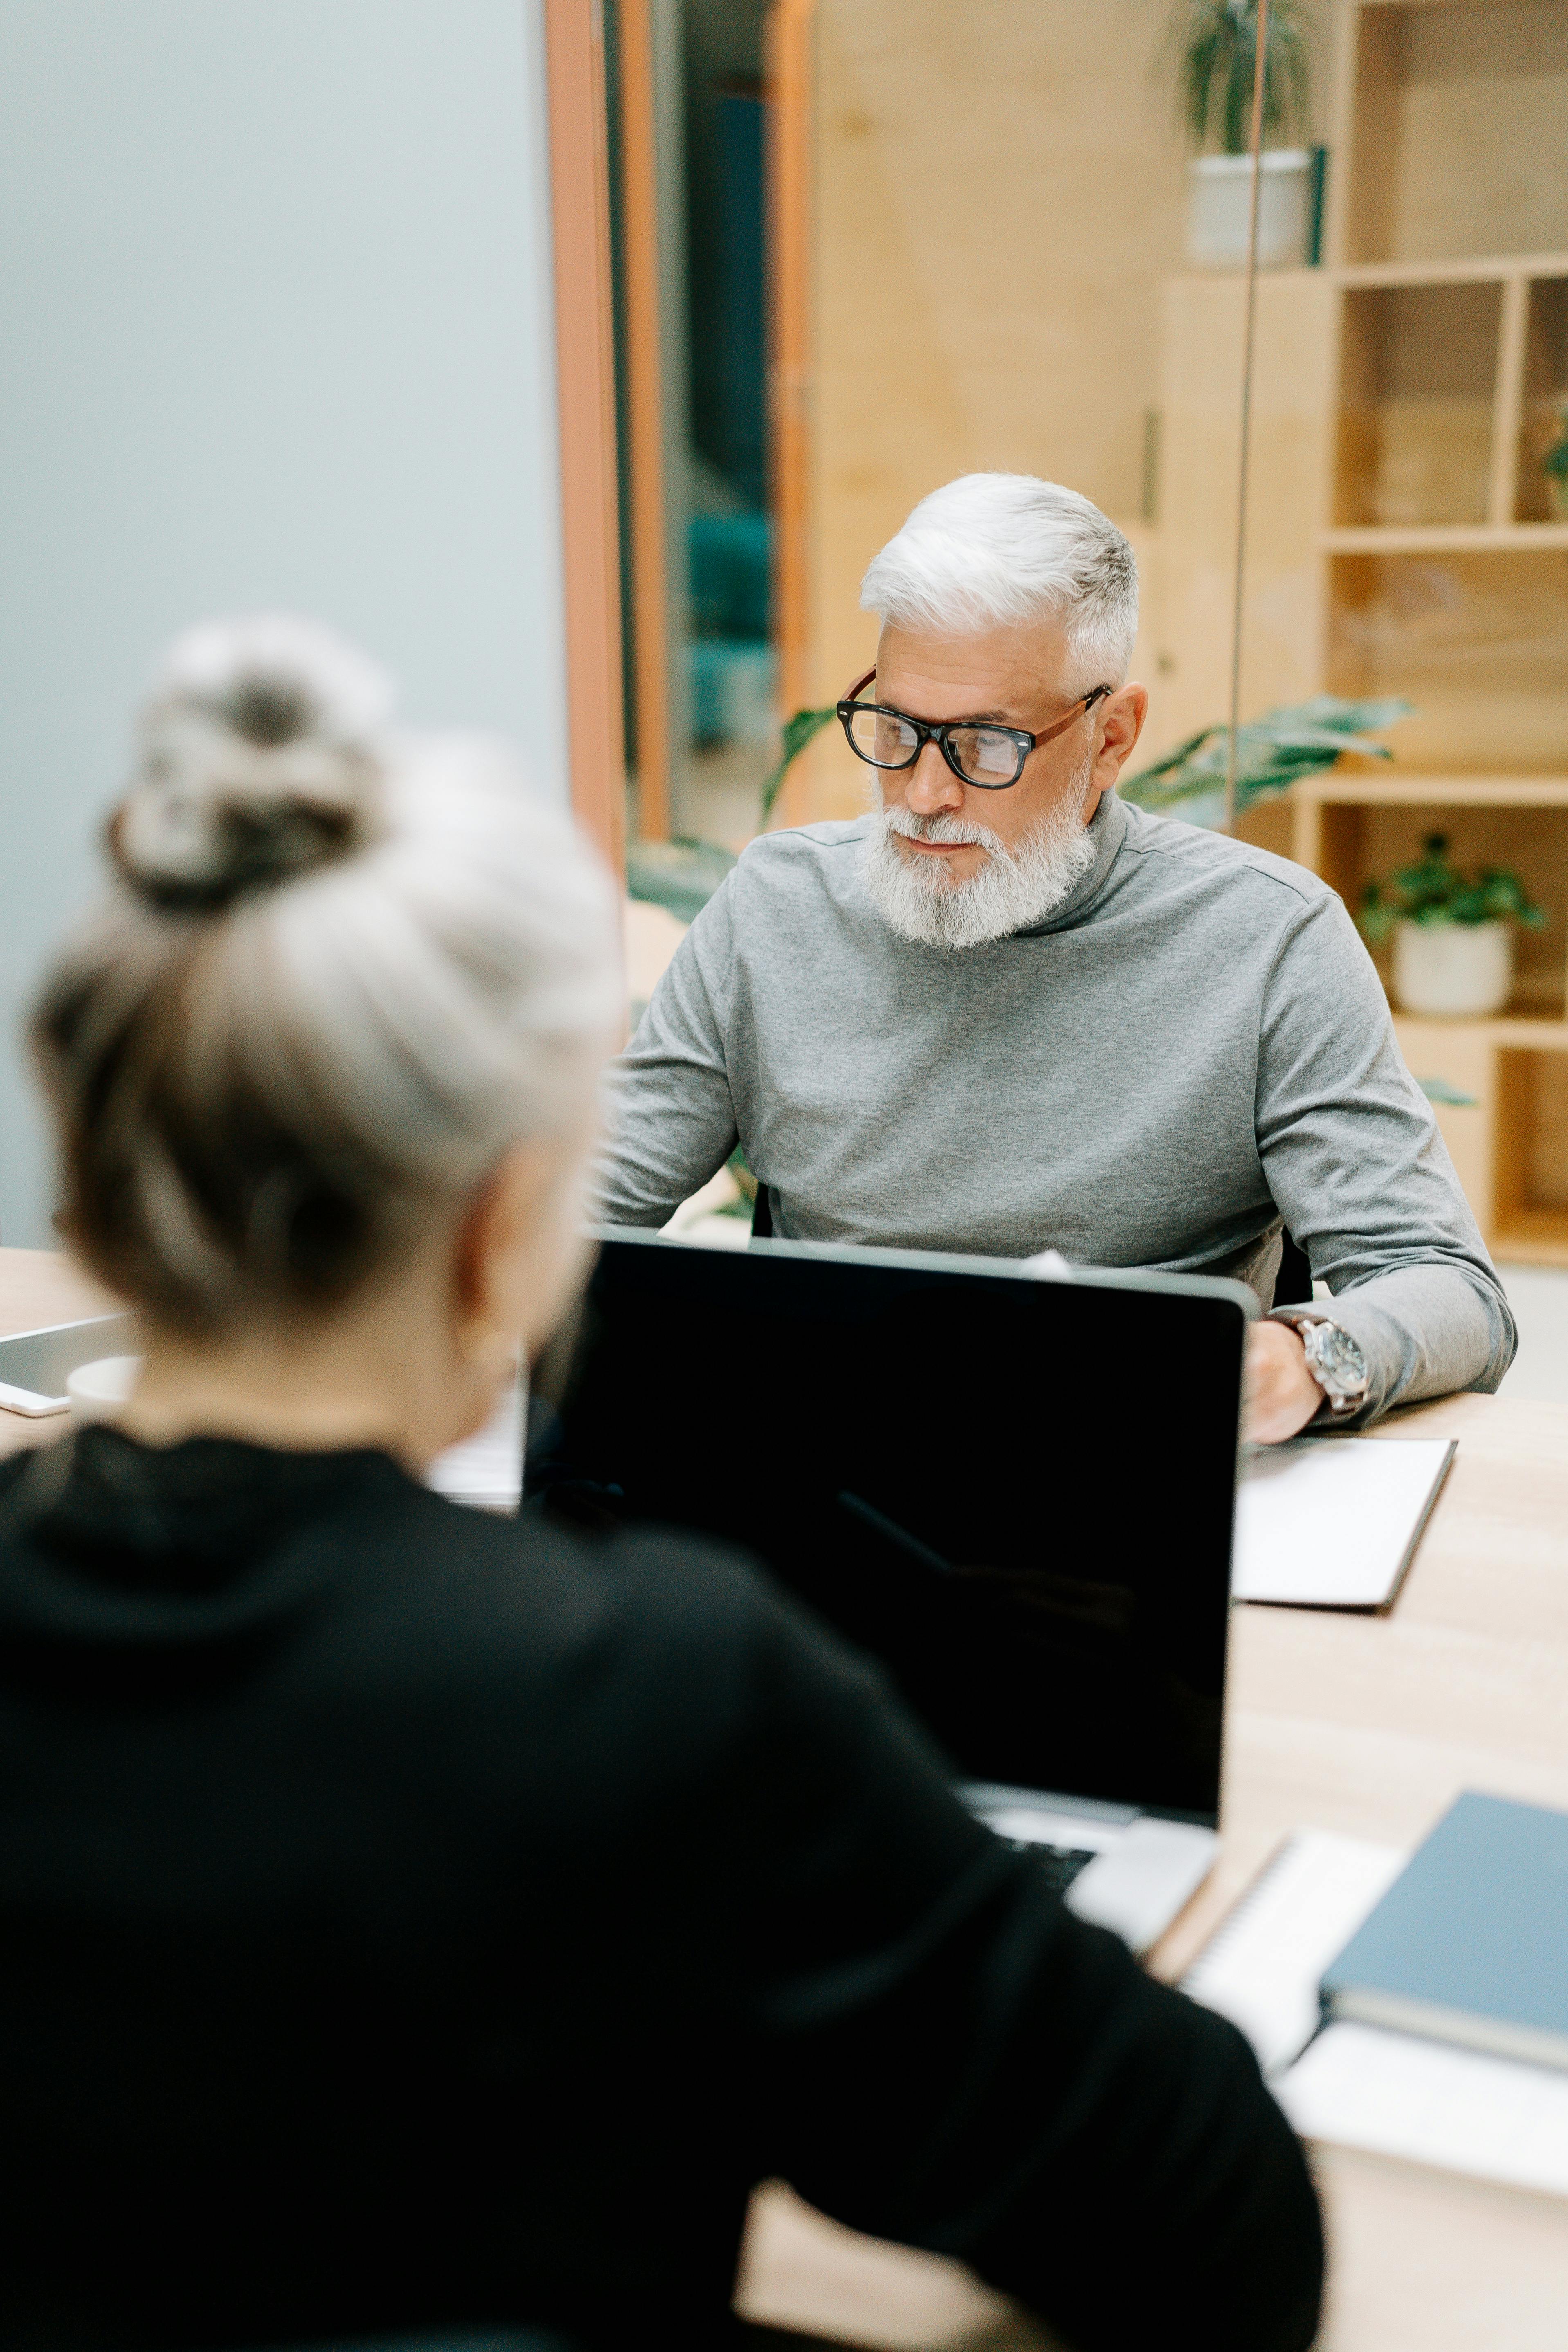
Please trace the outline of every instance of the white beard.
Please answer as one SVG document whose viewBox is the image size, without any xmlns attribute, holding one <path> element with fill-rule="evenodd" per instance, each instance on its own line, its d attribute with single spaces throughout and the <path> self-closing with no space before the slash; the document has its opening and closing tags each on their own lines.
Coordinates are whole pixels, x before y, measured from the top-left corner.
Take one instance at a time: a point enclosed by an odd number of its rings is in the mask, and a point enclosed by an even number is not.
<svg viewBox="0 0 1568 2352">
<path fill-rule="evenodd" d="M 865 855 L 864 874 L 873 903 L 892 929 L 912 942 L 948 950 L 974 947 L 1033 927 L 1063 902 L 1093 863 L 1096 849 L 1081 816 L 1092 764 L 1087 759 L 1080 775 L 1016 847 L 1010 849 L 992 829 L 945 814 L 921 818 L 901 803 L 875 812 Z M 968 879 L 954 879 L 947 861 L 910 856 L 894 846 L 894 835 L 927 842 L 979 845 L 989 853 L 979 871 Z"/>
</svg>

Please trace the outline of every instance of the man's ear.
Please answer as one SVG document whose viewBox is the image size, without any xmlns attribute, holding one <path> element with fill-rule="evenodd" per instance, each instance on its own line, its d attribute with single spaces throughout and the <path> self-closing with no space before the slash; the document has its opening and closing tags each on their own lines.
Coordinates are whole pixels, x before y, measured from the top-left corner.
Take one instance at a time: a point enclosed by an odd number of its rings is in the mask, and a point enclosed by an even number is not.
<svg viewBox="0 0 1568 2352">
<path fill-rule="evenodd" d="M 1148 690 L 1140 684 L 1127 684 L 1101 705 L 1100 745 L 1096 757 L 1093 781 L 1101 791 L 1112 788 L 1139 739 L 1146 719 L 1149 700 Z"/>
</svg>

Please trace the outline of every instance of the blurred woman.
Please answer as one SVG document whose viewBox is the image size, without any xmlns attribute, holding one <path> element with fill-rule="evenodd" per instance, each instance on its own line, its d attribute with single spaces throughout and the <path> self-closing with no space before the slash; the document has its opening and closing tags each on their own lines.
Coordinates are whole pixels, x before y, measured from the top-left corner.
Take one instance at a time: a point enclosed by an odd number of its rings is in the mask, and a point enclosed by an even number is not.
<svg viewBox="0 0 1568 2352">
<path fill-rule="evenodd" d="M 1117 1941 L 1066 1914 L 1032 1863 L 972 1820 L 877 1676 L 736 1560 L 663 1534 L 607 1538 L 461 1512 L 418 1483 L 433 1454 L 483 1423 L 517 1359 L 549 1335 L 584 1270 L 576 1208 L 599 1068 L 618 1016 L 613 893 L 584 847 L 484 745 L 395 735 L 380 674 L 320 629 L 271 619 L 198 629 L 176 644 L 142 721 L 133 779 L 107 827 L 111 889 L 46 980 L 34 1034 L 61 1142 L 64 1229 L 81 1261 L 142 1313 L 146 1367 L 122 1417 L 0 1471 L 0 2344 L 200 2347 L 531 2324 L 597 2347 L 721 2343 L 751 2188 L 775 2174 L 853 2226 L 962 2256 L 1086 2347 L 1194 2344 L 1293 2352 L 1313 2335 L 1321 2263 L 1316 2208 L 1299 2151 L 1232 2029 L 1143 1978 Z"/>
</svg>

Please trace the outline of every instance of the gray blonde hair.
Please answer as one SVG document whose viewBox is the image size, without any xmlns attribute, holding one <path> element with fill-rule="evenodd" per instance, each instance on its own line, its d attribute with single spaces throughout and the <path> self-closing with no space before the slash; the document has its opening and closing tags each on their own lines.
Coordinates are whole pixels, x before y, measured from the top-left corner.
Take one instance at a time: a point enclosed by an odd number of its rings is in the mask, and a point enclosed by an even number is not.
<svg viewBox="0 0 1568 2352">
<path fill-rule="evenodd" d="M 1138 623 L 1138 579 L 1135 555 L 1125 537 L 1095 505 L 1077 492 L 1034 477 L 977 472 L 957 478 L 925 497 L 871 562 L 862 581 L 861 607 L 902 628 L 961 635 L 1055 617 L 1059 620 L 1084 692 L 1098 684 L 1121 685 L 1130 667 Z"/>
<path fill-rule="evenodd" d="M 132 784 L 105 827 L 112 888 L 48 971 L 33 1013 L 34 1050 L 60 1128 L 64 1232 L 100 1278 L 168 1328 L 209 1333 L 246 1311 L 294 1312 L 331 1306 L 408 1247 L 442 1205 L 459 1203 L 516 1140 L 567 1134 L 586 1116 L 620 1011 L 614 894 L 607 875 L 566 819 L 529 793 L 503 750 L 481 739 L 395 735 L 388 681 L 372 663 L 321 626 L 281 615 L 197 626 L 172 646 L 141 719 Z"/>
</svg>

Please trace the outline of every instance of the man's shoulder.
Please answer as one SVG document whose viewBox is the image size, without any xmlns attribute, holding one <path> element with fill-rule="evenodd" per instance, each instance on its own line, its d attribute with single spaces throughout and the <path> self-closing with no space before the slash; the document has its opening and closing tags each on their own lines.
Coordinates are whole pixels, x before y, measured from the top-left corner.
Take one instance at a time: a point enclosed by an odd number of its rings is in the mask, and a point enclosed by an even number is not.
<svg viewBox="0 0 1568 2352">
<path fill-rule="evenodd" d="M 1331 887 L 1306 867 L 1250 843 L 1181 819 L 1159 815 L 1129 803 L 1124 853 L 1151 861 L 1150 873 L 1185 882 L 1232 887 L 1249 893 L 1278 895 L 1285 904 L 1307 909 L 1335 900 Z"/>
<path fill-rule="evenodd" d="M 867 837 L 871 819 L 864 815 L 856 819 L 826 821 L 760 835 L 743 849 L 733 878 L 741 893 L 791 894 L 819 891 L 837 898 L 852 884 L 858 864 L 857 851 Z"/>
</svg>

